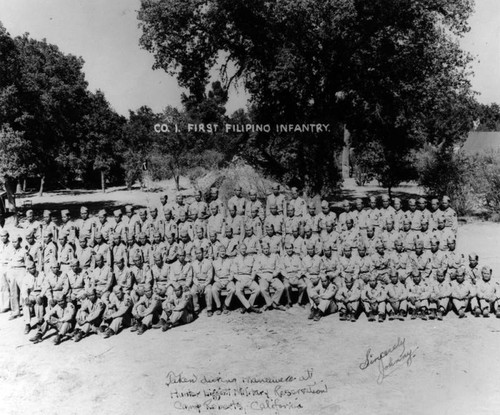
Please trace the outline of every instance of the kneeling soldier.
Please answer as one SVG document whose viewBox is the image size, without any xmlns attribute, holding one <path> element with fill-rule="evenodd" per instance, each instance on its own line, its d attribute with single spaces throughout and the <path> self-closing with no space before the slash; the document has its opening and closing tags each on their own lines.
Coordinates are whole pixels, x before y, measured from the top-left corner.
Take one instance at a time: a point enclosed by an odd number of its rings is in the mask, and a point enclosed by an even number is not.
<svg viewBox="0 0 500 415">
<path fill-rule="evenodd" d="M 437 310 L 437 319 L 441 321 L 443 317 L 447 312 L 449 304 L 451 293 L 451 285 L 449 281 L 445 279 L 444 271 L 441 269 L 437 269 L 435 273 L 436 279 L 431 279 L 429 284 L 430 292 L 429 301 L 429 305 L 431 312 L 430 319 L 436 319 L 436 308 Z"/>
<path fill-rule="evenodd" d="M 113 288 L 113 292 L 109 297 L 109 302 L 103 319 L 104 323 L 100 328 L 101 331 L 105 331 L 104 338 L 108 338 L 118 333 L 121 328 L 129 325 L 132 306 L 132 301 L 129 295 L 125 294 L 120 286 L 116 286 Z"/>
<path fill-rule="evenodd" d="M 423 320 L 427 320 L 427 314 L 429 307 L 429 303 L 430 289 L 426 282 L 422 280 L 420 271 L 417 269 L 413 269 L 412 274 L 412 279 L 407 282 L 408 300 L 408 308 L 411 315 L 411 319 L 415 319 L 418 315 Z"/>
<path fill-rule="evenodd" d="M 484 265 L 481 269 L 481 279 L 477 279 L 476 285 L 477 299 L 479 303 L 480 311 L 478 312 L 482 312 L 483 317 L 489 317 L 489 314 L 492 308 L 496 308 L 495 312 L 497 317 L 500 318 L 500 311 L 497 307 L 498 293 L 498 284 L 492 281 L 491 280 L 492 269 Z M 478 316 L 478 313 L 475 314 Z"/>
<path fill-rule="evenodd" d="M 161 305 L 153 295 L 153 290 L 149 287 L 145 289 L 144 294 L 134 306 L 132 312 L 134 320 L 134 324 L 131 331 L 137 331 L 138 335 L 142 335 L 146 330 L 150 328 L 158 321 L 159 313 L 161 309 Z"/>
<path fill-rule="evenodd" d="M 452 291 L 451 293 L 452 303 L 459 317 L 464 319 L 466 310 L 471 302 L 471 309 L 475 309 L 477 306 L 477 301 L 475 297 L 475 289 L 469 281 L 465 281 L 465 269 L 462 267 L 455 272 L 456 276 L 454 280 L 453 275 L 450 274 L 450 278 L 452 279 Z"/>
<path fill-rule="evenodd" d="M 92 333 L 98 333 L 106 307 L 102 299 L 98 297 L 96 290 L 93 288 L 86 289 L 86 297 L 83 301 L 79 310 L 76 315 L 76 319 L 77 323 L 75 331 L 74 341 L 79 342 L 84 337 Z"/>
<path fill-rule="evenodd" d="M 386 291 L 382 283 L 379 283 L 377 276 L 373 275 L 369 278 L 369 283 L 364 286 L 361 294 L 361 298 L 364 310 L 368 318 L 368 321 L 375 321 L 375 314 L 379 313 L 378 314 L 379 318 L 379 322 L 383 322 L 385 319 L 385 303 L 387 296 Z"/>
<path fill-rule="evenodd" d="M 163 310 L 161 317 L 160 323 L 162 327 L 162 331 L 166 331 L 171 328 L 184 324 L 191 323 L 194 319 L 192 296 L 189 291 L 184 291 L 182 285 L 177 282 L 172 283 L 173 294 L 169 296 L 162 306 Z"/>
<path fill-rule="evenodd" d="M 44 322 L 35 336 L 30 340 L 36 344 L 42 341 L 45 333 L 52 328 L 56 330 L 57 334 L 54 340 L 54 345 L 59 345 L 64 338 L 72 329 L 76 312 L 74 305 L 66 300 L 66 294 L 57 293 L 53 296 L 56 303 L 53 307 L 49 308 L 44 317 Z"/>
<path fill-rule="evenodd" d="M 394 320 L 398 315 L 399 320 L 403 321 L 407 314 L 408 300 L 408 294 L 405 285 L 401 282 L 397 269 L 390 269 L 390 283 L 386 286 L 387 290 L 387 311 L 389 320 Z"/>
<path fill-rule="evenodd" d="M 311 290 L 310 303 L 311 301 L 311 312 L 308 318 L 318 322 L 323 316 L 329 313 L 334 313 L 337 309 L 334 299 L 336 293 L 338 289 L 336 285 L 325 275 L 321 275 L 320 283 L 313 287 Z"/>
<path fill-rule="evenodd" d="M 361 290 L 359 281 L 351 277 L 347 277 L 339 288 L 337 292 L 335 297 L 339 310 L 339 316 L 340 320 L 350 320 L 351 322 L 355 322 L 357 313 L 359 307 L 359 303 L 361 295 Z"/>
</svg>

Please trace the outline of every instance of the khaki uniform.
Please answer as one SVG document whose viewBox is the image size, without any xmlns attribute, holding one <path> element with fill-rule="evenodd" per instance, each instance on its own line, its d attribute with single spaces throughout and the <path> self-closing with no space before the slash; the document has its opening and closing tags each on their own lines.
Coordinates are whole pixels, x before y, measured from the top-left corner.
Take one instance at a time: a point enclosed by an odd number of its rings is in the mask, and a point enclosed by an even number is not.
<svg viewBox="0 0 500 415">
<path fill-rule="evenodd" d="M 108 326 L 116 335 L 122 327 L 128 327 L 130 324 L 131 316 L 131 312 L 133 304 L 131 299 L 127 294 L 123 294 L 121 301 L 117 296 L 113 291 L 109 297 L 109 301 L 105 312 L 103 318 L 104 324 Z"/>
<path fill-rule="evenodd" d="M 360 285 L 355 282 L 349 290 L 345 283 L 341 284 L 335 296 L 336 302 L 340 313 L 344 313 L 347 312 L 353 315 L 357 312 L 359 307 L 361 295 L 361 289 Z"/>
<path fill-rule="evenodd" d="M 42 289 L 41 295 L 46 297 L 51 302 L 55 293 L 60 293 L 64 295 L 67 295 L 69 291 L 69 282 L 66 274 L 65 274 L 60 271 L 57 275 L 51 271 L 45 274 L 44 285 Z"/>
<path fill-rule="evenodd" d="M 135 304 L 132 309 L 132 316 L 140 323 L 148 328 L 151 328 L 153 324 L 157 321 L 161 313 L 161 304 L 158 299 L 153 296 L 149 298 L 144 294 Z"/>
<path fill-rule="evenodd" d="M 255 256 L 251 255 L 241 256 L 243 255 L 238 255 L 233 259 L 232 272 L 236 281 L 235 288 L 235 293 L 238 298 L 245 309 L 253 307 L 257 298 L 260 293 L 260 288 L 257 282 L 253 278 L 253 267 L 255 260 Z M 244 288 L 250 288 L 251 295 L 248 301 L 244 294 Z"/>
<path fill-rule="evenodd" d="M 224 229 L 225 224 L 224 217 L 220 212 L 217 215 L 213 216 L 213 215 L 209 217 L 207 223 L 207 227 L 208 233 L 215 232 L 218 236 L 223 235 Z"/>
<path fill-rule="evenodd" d="M 233 204 L 236 208 L 236 211 L 238 216 L 246 214 L 245 213 L 245 209 L 247 202 L 247 200 L 243 197 L 239 197 L 235 195 L 228 200 L 228 206 L 232 206 Z"/>
<path fill-rule="evenodd" d="M 310 304 L 311 302 L 311 309 L 318 309 L 324 314 L 332 313 L 336 312 L 338 308 L 335 302 L 335 296 L 338 290 L 337 286 L 333 282 L 329 282 L 328 286 L 326 288 L 320 283 L 311 289 Z"/>
<path fill-rule="evenodd" d="M 455 280 L 451 282 L 451 297 L 453 305 L 458 312 L 462 309 L 465 311 L 470 302 L 471 309 L 473 310 L 479 305 L 476 298 L 476 291 L 473 285 L 469 282 L 464 280 L 462 283 L 457 283 L 459 282 Z"/>
<path fill-rule="evenodd" d="M 106 309 L 106 304 L 100 299 L 98 297 L 94 303 L 88 299 L 84 299 L 76 315 L 76 319 L 77 323 L 76 328 L 80 330 L 85 334 L 91 333 L 97 333 L 99 328 L 102 322 L 102 318 Z"/>
<path fill-rule="evenodd" d="M 42 289 L 44 285 L 44 274 L 37 271 L 33 274 L 26 271 L 22 281 L 20 292 L 20 296 L 23 307 L 23 319 L 26 325 L 32 326 L 43 322 L 43 320 L 45 309 L 42 297 Z"/>
<path fill-rule="evenodd" d="M 322 244 L 323 248 L 327 245 L 331 247 L 333 251 L 337 251 L 337 253 L 340 249 L 339 247 L 341 243 L 340 238 L 340 234 L 334 230 L 333 231 L 329 233 L 326 231 L 322 231 L 320 235 L 320 240 Z"/>
<path fill-rule="evenodd" d="M 245 220 L 243 216 L 237 215 L 233 217 L 230 215 L 227 216 L 224 224 L 224 228 L 222 232 L 223 235 L 226 235 L 226 231 L 228 228 L 232 228 L 233 237 L 241 241 L 245 232 Z"/>
<path fill-rule="evenodd" d="M 440 282 L 435 279 L 431 279 L 429 282 L 430 295 L 429 296 L 429 305 L 430 309 L 441 309 L 443 312 L 447 312 L 451 294 L 451 285 L 449 281 L 445 280 Z"/>
<path fill-rule="evenodd" d="M 67 272 L 67 276 L 70 288 L 69 293 L 69 298 L 73 301 L 78 301 L 82 300 L 85 296 L 85 290 L 89 285 L 89 278 L 85 270 L 80 270 L 77 274 L 71 269 Z"/>
<path fill-rule="evenodd" d="M 105 264 L 101 267 L 95 267 L 93 270 L 89 271 L 88 288 L 92 288 L 96 290 L 98 296 L 106 303 L 110 295 L 113 284 L 113 275 L 109 266 Z M 121 272 L 116 266 L 115 270 L 116 284 L 122 287 L 125 292 L 130 292 L 132 285 L 132 280 L 128 269 L 126 266 Z"/>
<path fill-rule="evenodd" d="M 475 286 L 476 291 L 476 295 L 479 306 L 483 312 L 485 310 L 489 311 L 493 306 L 495 313 L 498 308 L 498 300 L 500 292 L 499 286 L 497 282 L 492 281 L 491 279 L 487 282 L 481 279 L 478 279 Z"/>
<path fill-rule="evenodd" d="M 74 324 L 74 320 L 76 312 L 76 308 L 72 303 L 68 302 L 65 308 L 61 308 L 58 303 L 54 307 L 49 307 L 44 317 L 44 322 L 41 327 L 39 333 L 42 335 L 51 328 L 53 328 L 62 336 L 70 332 Z"/>
<path fill-rule="evenodd" d="M 415 252 L 409 253 L 409 259 L 412 267 L 417 269 L 420 271 L 422 279 L 426 280 L 430 277 L 432 269 L 431 258 L 429 252 L 423 251 L 421 255 L 417 255 Z"/>
<path fill-rule="evenodd" d="M 418 310 L 424 308 L 429 308 L 429 297 L 431 292 L 428 284 L 422 279 L 417 285 L 413 280 L 408 280 L 406 285 L 408 294 L 408 306 L 409 310 Z"/>
<path fill-rule="evenodd" d="M 252 280 L 257 276 L 260 290 L 268 307 L 274 305 L 272 304 L 278 305 L 285 289 L 284 285 L 278 277 L 280 273 L 279 264 L 279 255 L 272 253 L 268 255 L 262 254 L 257 255 L 252 271 L 253 273 Z M 272 287 L 275 291 L 272 298 L 268 287 Z"/>
<path fill-rule="evenodd" d="M 250 201 L 252 200 L 246 200 L 245 214 L 247 218 L 251 218 L 253 209 L 256 208 L 258 209 L 258 213 L 257 217 L 262 221 L 264 220 L 265 216 L 265 211 L 263 206 L 260 200 Z M 279 209 L 278 207 L 278 212 L 280 212 Z"/>
<path fill-rule="evenodd" d="M 387 284 L 386 289 L 387 295 L 386 308 L 388 313 L 393 314 L 397 314 L 402 311 L 403 312 L 407 312 L 408 302 L 408 293 L 406 288 L 404 284 L 399 280 L 396 284 L 392 283 Z"/>
<path fill-rule="evenodd" d="M 278 214 L 274 215 L 270 214 L 265 218 L 264 223 L 264 229 L 269 226 L 272 225 L 276 234 L 281 235 L 285 234 L 284 233 L 284 219 L 283 215 Z"/>
<path fill-rule="evenodd" d="M 232 298 L 235 292 L 235 285 L 233 281 L 232 266 L 232 259 L 227 257 L 223 259 L 218 257 L 213 261 L 214 275 L 214 283 L 212 289 L 213 298 L 216 304 L 216 308 L 219 310 L 222 306 L 220 298 L 220 293 L 223 289 L 227 290 L 227 294 L 225 302 L 225 306 L 228 307 L 230 306 Z"/>
<path fill-rule="evenodd" d="M 268 196 L 266 200 L 266 215 L 267 217 L 270 213 L 270 206 L 274 204 L 278 207 L 277 208 L 279 214 L 283 214 L 286 210 L 286 200 L 284 195 L 280 193 L 277 197 L 274 193 L 269 195 Z"/>
<path fill-rule="evenodd" d="M 275 234 L 271 237 L 267 235 L 262 238 L 261 241 L 262 244 L 266 243 L 269 244 L 270 250 L 272 254 L 280 255 L 283 249 L 282 242 L 282 237 L 279 237 L 281 236 Z"/>
<path fill-rule="evenodd" d="M 394 269 L 398 271 L 399 278 L 401 282 L 405 283 L 405 282 L 411 273 L 411 262 L 409 256 L 407 252 L 398 252 L 395 250 L 389 254 L 390 260 L 390 266 Z"/>
<path fill-rule="evenodd" d="M 196 313 L 200 310 L 199 299 L 200 295 L 204 295 L 208 312 L 212 310 L 212 301 L 213 297 L 212 292 L 212 286 L 214 275 L 214 268 L 211 260 L 205 258 L 201 262 L 196 259 L 192 261 L 193 277 L 193 283 L 191 289 L 191 293 L 193 297 L 194 312 Z"/>
<path fill-rule="evenodd" d="M 377 278 L 382 284 L 386 284 L 390 283 L 389 274 L 391 262 L 391 258 L 389 254 L 384 252 L 383 256 L 377 252 L 373 255 L 371 257 L 374 267 L 374 274 Z"/>
<path fill-rule="evenodd" d="M 368 314 L 378 312 L 379 315 L 384 315 L 386 310 L 386 303 L 387 295 L 385 287 L 379 283 L 373 288 L 368 284 L 366 284 L 361 291 L 361 301 L 363 305 L 364 311 Z"/>
</svg>

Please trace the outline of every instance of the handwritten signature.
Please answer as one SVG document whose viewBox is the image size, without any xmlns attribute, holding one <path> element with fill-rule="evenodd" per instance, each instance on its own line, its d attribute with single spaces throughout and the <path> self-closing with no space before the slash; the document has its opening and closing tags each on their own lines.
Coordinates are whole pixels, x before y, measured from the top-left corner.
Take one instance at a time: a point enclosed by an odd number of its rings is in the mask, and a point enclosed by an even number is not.
<svg viewBox="0 0 500 415">
<path fill-rule="evenodd" d="M 374 355 L 371 348 L 367 350 L 365 359 L 359 366 L 360 370 L 365 370 L 373 365 L 377 365 L 378 371 L 377 383 L 380 384 L 389 376 L 399 369 L 403 367 L 405 362 L 407 367 L 411 366 L 416 355 L 416 351 L 418 350 L 418 346 L 414 348 L 406 348 L 406 339 L 398 337 L 397 341 L 390 347 L 384 350 L 378 354 Z"/>
</svg>

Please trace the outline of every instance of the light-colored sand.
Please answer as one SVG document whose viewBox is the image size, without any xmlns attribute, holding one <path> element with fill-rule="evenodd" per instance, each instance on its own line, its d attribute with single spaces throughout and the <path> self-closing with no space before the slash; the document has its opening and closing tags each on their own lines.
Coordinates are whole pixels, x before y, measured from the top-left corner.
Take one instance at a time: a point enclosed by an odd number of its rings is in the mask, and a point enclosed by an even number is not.
<svg viewBox="0 0 500 415">
<path fill-rule="evenodd" d="M 204 314 L 192 324 L 164 333 L 156 329 L 139 336 L 127 330 L 118 336 L 105 340 L 99 336 L 93 336 L 77 343 L 68 340 L 55 348 L 51 338 L 38 345 L 31 344 L 23 333 L 22 320 L 8 321 L 8 315 L 0 315 L 0 414 L 300 414 L 441 414 L 500 414 L 500 319 L 469 318 L 461 320 L 452 315 L 443 322 L 419 321 L 369 323 L 363 315 L 357 323 L 340 322 L 337 315 L 328 317 L 317 323 L 307 320 L 307 310 L 295 307 L 286 312 L 272 311 L 259 315 L 233 314 L 207 318 Z M 500 274 L 500 225 L 477 223 L 460 227 L 458 250 L 465 253 L 473 250 L 494 267 L 496 280 Z M 386 366 L 396 363 L 383 380 L 378 361 L 361 370 L 368 350 L 375 356 L 391 348 L 395 349 L 382 359 Z M 224 396 L 212 400 L 214 390 Z M 220 376 L 218 381 L 205 383 Z"/>
</svg>

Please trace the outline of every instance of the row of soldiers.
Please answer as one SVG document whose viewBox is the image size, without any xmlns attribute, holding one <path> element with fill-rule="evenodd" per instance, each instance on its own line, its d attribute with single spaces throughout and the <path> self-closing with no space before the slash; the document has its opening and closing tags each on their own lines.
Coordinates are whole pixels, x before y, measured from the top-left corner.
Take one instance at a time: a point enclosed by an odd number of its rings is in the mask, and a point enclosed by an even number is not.
<svg viewBox="0 0 500 415">
<path fill-rule="evenodd" d="M 244 222 L 244 233 L 234 235 L 234 227 L 226 225 L 239 216 L 236 204 L 229 202 L 228 215 L 219 233 L 210 228 L 208 239 L 205 235 L 210 217 L 196 223 L 201 218 L 192 215 L 191 204 L 188 219 L 181 208 L 176 211 L 177 221 L 169 216 L 175 208 L 163 207 L 164 219 L 158 218 L 158 209 L 150 209 L 150 218 L 143 209 L 136 221 L 132 206 L 125 209 L 128 220 L 122 220 L 121 210 L 114 211 L 115 221 L 109 222 L 105 211 L 99 212 L 98 221 L 88 216 L 88 210 L 82 206 L 80 221 L 72 222 L 67 211 L 61 212 L 62 225 L 57 228 L 49 212 L 44 212 L 44 224 L 33 226 L 32 212 L 28 212 L 26 246 L 20 237 L 15 237 L 12 246 L 16 252 L 8 261 L 8 239 L 0 245 L 0 264 L 10 292 L 9 299 L 13 319 L 19 315 L 18 295 L 24 280 L 33 280 L 20 275 L 28 264 L 34 269 L 38 286 L 33 299 L 21 296 L 26 306 L 26 332 L 32 328 L 31 319 L 35 318 L 35 325 L 42 325 L 37 335 L 44 332 L 41 315 L 45 316 L 47 308 L 53 309 L 60 295 L 69 307 L 81 307 L 80 301 L 95 297 L 102 301 L 102 309 L 107 311 L 111 297 L 117 309 L 116 299 L 122 296 L 133 309 L 141 299 L 150 300 L 149 307 L 166 313 L 159 316 L 149 312 L 151 321 L 141 322 L 137 327 L 140 334 L 162 316 L 161 327 L 167 329 L 173 325 L 191 320 L 199 309 L 200 297 L 205 297 L 208 315 L 213 315 L 212 302 L 216 302 L 216 313 L 227 312 L 233 295 L 238 297 L 245 311 L 260 311 L 254 303 L 261 293 L 268 307 L 282 309 L 281 298 L 286 291 L 286 304 L 290 307 L 290 287 L 299 290 L 299 301 L 307 291 L 313 310 L 326 280 L 338 291 L 343 282 L 353 279 L 360 290 L 372 285 L 369 276 L 375 275 L 381 286 L 389 283 L 388 274 L 395 272 L 405 285 L 409 275 L 417 270 L 423 279 L 443 273 L 449 283 L 462 270 L 466 271 L 463 257 L 455 253 L 453 220 L 445 220 L 445 215 L 434 215 L 437 225 L 433 232 L 442 232 L 446 237 L 437 238 L 435 234 L 427 235 L 429 220 L 422 214 L 419 230 L 413 229 L 415 221 L 404 215 L 395 232 L 396 215 L 389 215 L 382 227 L 369 221 L 367 227 L 362 224 L 368 208 L 356 215 L 345 211 L 345 226 L 329 209 L 329 204 L 322 202 L 325 229 L 313 228 L 305 217 L 296 221 L 290 233 L 265 219 L 266 235 L 259 238 L 254 232 L 255 228 Z M 217 285 L 215 261 L 220 260 L 222 251 L 227 264 L 227 283 Z M 212 263 L 199 268 L 198 280 L 207 280 L 205 269 L 212 269 L 212 277 L 206 285 L 193 284 L 196 260 Z M 247 262 L 261 258 L 260 263 L 270 262 L 267 278 L 261 278 L 262 270 L 254 272 Z M 182 312 L 172 322 L 170 306 L 176 297 L 185 304 Z M 246 269 L 242 277 L 254 276 L 244 284 L 237 282 L 238 257 Z M 108 321 L 106 337 L 120 330 L 122 322 L 113 324 Z M 269 217 L 279 216 L 276 203 L 270 201 Z M 282 262 L 294 262 L 292 275 L 283 270 Z M 163 275 L 163 287 L 157 286 L 158 275 L 153 272 L 156 266 Z M 477 264 L 473 268 L 474 277 L 466 282 L 474 285 L 479 271 Z M 213 217 L 217 217 L 219 208 L 214 199 L 211 203 Z M 253 209 L 250 219 L 260 219 L 259 210 Z M 226 294 L 225 303 L 221 304 L 220 293 Z M 388 260 L 391 252 L 397 254 L 395 259 Z M 182 272 L 188 263 L 192 271 Z M 313 315 L 316 320 L 326 309 Z M 251 295 L 248 301 L 244 295 L 248 290 Z M 121 241 L 123 230 L 126 243 Z M 29 286 L 24 293 L 33 291 Z"/>
</svg>

